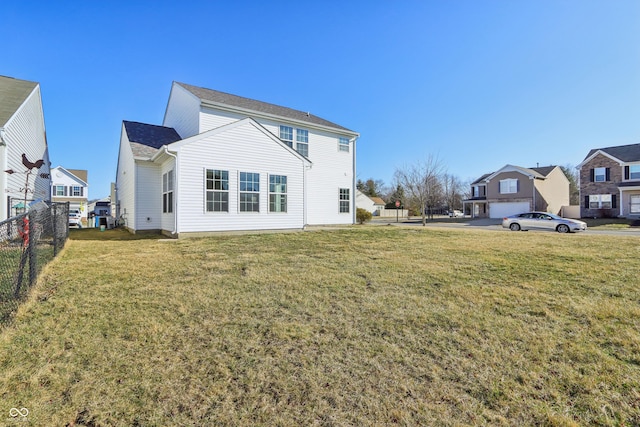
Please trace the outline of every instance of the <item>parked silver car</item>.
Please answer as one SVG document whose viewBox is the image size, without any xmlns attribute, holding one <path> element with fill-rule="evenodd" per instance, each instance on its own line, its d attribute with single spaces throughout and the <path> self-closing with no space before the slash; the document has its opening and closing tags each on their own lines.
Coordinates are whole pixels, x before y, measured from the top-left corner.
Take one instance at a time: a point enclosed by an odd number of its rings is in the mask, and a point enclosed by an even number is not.
<svg viewBox="0 0 640 427">
<path fill-rule="evenodd" d="M 554 230 L 561 233 L 566 233 L 570 232 L 587 230 L 587 225 L 585 222 L 573 219 L 564 218 L 547 212 L 528 212 L 503 218 L 502 225 L 504 228 L 508 228 L 513 231 L 536 229 Z"/>
</svg>

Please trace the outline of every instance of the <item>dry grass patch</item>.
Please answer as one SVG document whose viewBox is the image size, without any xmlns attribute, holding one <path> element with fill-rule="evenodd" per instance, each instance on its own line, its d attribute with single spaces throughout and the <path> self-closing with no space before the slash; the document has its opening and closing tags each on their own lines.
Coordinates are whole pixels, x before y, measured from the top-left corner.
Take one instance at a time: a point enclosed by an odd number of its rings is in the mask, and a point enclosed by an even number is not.
<svg viewBox="0 0 640 427">
<path fill-rule="evenodd" d="M 632 425 L 640 423 L 640 297 L 637 282 L 639 267 L 637 238 L 598 236 L 421 229 L 386 227 L 355 227 L 351 229 L 304 233 L 231 236 L 170 242 L 152 240 L 116 241 L 73 240 L 47 271 L 13 327 L 3 332 L 0 342 L 0 412 L 6 415 L 11 407 L 27 407 L 34 425 L 437 425 L 481 424 L 502 425 Z"/>
</svg>

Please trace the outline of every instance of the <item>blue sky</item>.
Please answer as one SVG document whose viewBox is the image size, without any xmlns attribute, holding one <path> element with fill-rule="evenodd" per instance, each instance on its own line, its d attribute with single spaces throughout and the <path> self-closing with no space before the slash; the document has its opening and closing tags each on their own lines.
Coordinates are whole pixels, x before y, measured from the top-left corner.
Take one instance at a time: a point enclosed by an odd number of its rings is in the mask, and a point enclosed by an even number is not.
<svg viewBox="0 0 640 427">
<path fill-rule="evenodd" d="M 1 23 L 4 43 L 0 59 L 0 75 L 40 82 L 52 165 L 89 171 L 90 199 L 108 196 L 110 182 L 114 181 L 122 119 L 161 125 L 172 81 L 179 81 L 310 112 L 361 133 L 357 149 L 357 174 L 359 179 L 381 179 L 390 185 L 395 170 L 431 155 L 440 159 L 449 172 L 466 181 L 510 163 L 522 166 L 579 164 L 591 148 L 640 143 L 640 0 L 545 0 L 299 1 L 37 1 L 22 0 L 3 3 Z"/>
</svg>

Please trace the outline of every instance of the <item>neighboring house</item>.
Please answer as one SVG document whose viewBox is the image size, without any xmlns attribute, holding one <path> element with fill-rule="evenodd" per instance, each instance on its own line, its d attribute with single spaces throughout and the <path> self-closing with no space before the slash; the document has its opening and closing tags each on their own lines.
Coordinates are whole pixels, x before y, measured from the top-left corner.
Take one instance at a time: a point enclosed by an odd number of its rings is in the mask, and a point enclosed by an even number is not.
<svg viewBox="0 0 640 427">
<path fill-rule="evenodd" d="M 384 210 L 385 206 L 385 202 L 379 197 L 370 197 L 360 191 L 361 190 L 356 189 L 356 208 L 361 208 L 367 210 L 375 216 L 380 216 L 380 213 Z"/>
<path fill-rule="evenodd" d="M 560 212 L 563 206 L 569 205 L 569 182 L 560 167 L 556 166 L 526 168 L 510 165 L 506 165 L 498 171 L 483 175 L 471 184 L 471 197 L 463 202 L 464 212 L 475 218 L 480 217 L 499 218 L 533 210 L 550 212 L 556 214 Z"/>
<path fill-rule="evenodd" d="M 640 143 L 631 145 L 617 146 L 590 150 L 583 162 L 577 166 L 580 171 L 580 181 L 581 217 L 618 217 L 635 218 L 640 217 Z"/>
<path fill-rule="evenodd" d="M 27 205 L 34 200 L 50 201 L 50 166 L 39 83 L 0 76 L 0 167 L 0 188 L 4 196 L 0 198 L 0 221 L 25 210 L 24 200 L 27 199 Z"/>
<path fill-rule="evenodd" d="M 212 90 L 173 82 L 162 126 L 128 121 L 123 121 L 116 177 L 116 216 L 130 231 L 156 230 L 177 237 L 220 231 L 280 229 L 303 229 L 306 225 L 337 224 L 353 224 L 355 220 L 355 143 L 358 133 L 308 113 Z"/>
<path fill-rule="evenodd" d="M 51 200 L 55 202 L 69 202 L 69 210 L 79 210 L 84 224 L 86 225 L 88 210 L 88 181 L 87 183 L 88 174 L 87 170 L 71 169 L 67 169 L 61 166 L 57 166 L 51 170 Z"/>
</svg>

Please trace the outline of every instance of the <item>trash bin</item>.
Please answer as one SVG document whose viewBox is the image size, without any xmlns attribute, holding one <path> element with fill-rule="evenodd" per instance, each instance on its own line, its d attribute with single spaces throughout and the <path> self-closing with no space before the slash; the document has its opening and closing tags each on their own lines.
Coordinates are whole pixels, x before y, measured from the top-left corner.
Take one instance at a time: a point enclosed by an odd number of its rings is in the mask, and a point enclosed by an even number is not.
<svg viewBox="0 0 640 427">
<path fill-rule="evenodd" d="M 106 227 L 105 225 L 100 225 L 100 231 L 103 232 L 105 231 Z"/>
</svg>

